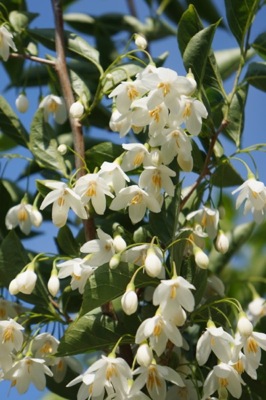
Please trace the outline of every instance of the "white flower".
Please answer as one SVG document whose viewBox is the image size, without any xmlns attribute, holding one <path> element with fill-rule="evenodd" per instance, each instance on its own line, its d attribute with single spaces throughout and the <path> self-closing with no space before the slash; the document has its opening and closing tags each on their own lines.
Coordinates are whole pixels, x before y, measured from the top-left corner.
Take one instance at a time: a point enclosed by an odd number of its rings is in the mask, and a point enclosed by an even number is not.
<svg viewBox="0 0 266 400">
<path fill-rule="evenodd" d="M 137 351 L 136 354 L 136 359 L 139 365 L 143 366 L 147 366 L 146 367 L 150 365 L 153 359 L 153 353 L 151 347 L 149 347 L 147 343 L 144 343 L 139 346 Z M 138 343 L 137 341 L 136 343 Z"/>
<path fill-rule="evenodd" d="M 195 259 L 195 264 L 196 262 L 197 266 L 203 269 L 207 269 L 209 265 L 209 259 L 208 257 L 198 246 L 194 245 L 193 247 L 193 251 Z"/>
<path fill-rule="evenodd" d="M 2 60 L 7 61 L 9 57 L 10 51 L 9 47 L 11 47 L 13 51 L 17 51 L 17 49 L 13 40 L 13 35 L 2 25 L 0 28 L 0 56 L 4 59 Z"/>
<path fill-rule="evenodd" d="M 147 45 L 148 45 L 147 42 L 146 37 L 145 39 L 144 35 L 140 34 L 135 34 L 134 36 L 136 46 L 140 49 L 142 50 L 146 49 Z"/>
<path fill-rule="evenodd" d="M 81 198 L 83 204 L 87 204 L 90 200 L 96 213 L 100 215 L 104 214 L 106 207 L 106 196 L 113 198 L 113 194 L 111 193 L 107 184 L 103 178 L 101 177 L 99 173 L 95 173 L 91 174 L 87 174 L 79 178 L 76 183 L 75 187 L 75 191 Z"/>
<path fill-rule="evenodd" d="M 21 93 L 16 99 L 15 103 L 17 108 L 19 112 L 24 113 L 28 110 L 29 102 L 25 94 Z"/>
<path fill-rule="evenodd" d="M 13 320 L 11 319 L 4 321 L 0 321 L 0 347 L 1 351 L 3 351 L 8 350 L 9 352 L 13 350 L 20 351 L 23 343 L 23 335 L 22 331 L 24 330 L 24 327 Z"/>
<path fill-rule="evenodd" d="M 206 108 L 202 102 L 194 98 L 185 96 L 181 96 L 180 104 L 180 111 L 178 119 L 180 123 L 184 122 L 186 124 L 186 128 L 190 134 L 196 136 L 200 133 L 202 125 L 202 118 L 207 118 L 208 114 Z M 175 119 L 175 115 L 173 118 Z"/>
<path fill-rule="evenodd" d="M 20 394 L 26 393 L 31 382 L 35 385 L 36 388 L 43 391 L 46 385 L 46 381 L 45 374 L 49 376 L 53 376 L 53 374 L 49 368 L 45 364 L 45 360 L 41 359 L 37 359 L 28 357 L 25 358 L 15 363 L 10 370 L 5 373 L 4 378 L 11 381 L 11 387 L 15 386 Z"/>
<path fill-rule="evenodd" d="M 52 113 L 55 119 L 55 120 L 58 124 L 62 124 L 66 121 L 67 117 L 67 112 L 65 103 L 63 98 L 55 95 L 50 94 L 43 98 L 39 105 L 39 108 L 43 108 L 44 110 L 44 118 L 47 123 L 48 121 L 50 112 L 51 113 Z"/>
<path fill-rule="evenodd" d="M 246 318 L 242 317 L 238 323 L 238 332 L 236 336 L 236 346 L 235 353 L 243 348 L 244 355 L 245 355 L 248 363 L 249 363 L 256 369 L 259 367 L 261 359 L 261 349 L 266 350 L 266 334 L 259 332 L 254 332 L 253 327 L 250 321 Z"/>
<path fill-rule="evenodd" d="M 188 214 L 186 218 L 189 220 L 193 218 L 195 218 L 196 222 L 199 223 L 206 232 L 208 235 L 210 239 L 214 239 L 217 235 L 219 219 L 219 211 L 210 208 L 205 206 L 203 206 L 203 208 L 199 210 L 194 211 Z"/>
<path fill-rule="evenodd" d="M 52 335 L 49 333 L 44 332 L 40 334 L 35 337 L 34 338 L 31 343 L 31 350 L 34 355 L 35 358 L 45 359 L 46 364 L 51 365 L 53 365 L 55 360 L 52 356 L 56 353 L 59 343 L 58 339 L 57 339 Z"/>
<path fill-rule="evenodd" d="M 136 185 L 132 185 L 123 189 L 121 189 L 116 198 L 112 202 L 109 209 L 116 211 L 124 208 L 129 207 L 129 217 L 134 224 L 142 220 L 145 214 L 147 207 L 151 212 L 157 213 L 161 211 L 161 207 L 155 198 L 140 188 Z"/>
<path fill-rule="evenodd" d="M 243 382 L 241 377 L 233 367 L 225 363 L 221 363 L 213 367 L 213 369 L 208 375 L 205 381 L 203 389 L 203 395 L 202 400 L 208 399 L 216 390 L 225 391 L 225 396 L 228 390 L 232 396 L 239 399 L 242 393 L 242 389 L 241 385 Z"/>
<path fill-rule="evenodd" d="M 109 262 L 115 253 L 116 250 L 114 245 L 114 241 L 112 237 L 104 232 L 99 228 L 97 230 L 98 239 L 94 239 L 87 242 L 81 246 L 80 251 L 83 253 L 91 253 L 92 255 L 89 261 L 92 266 L 99 266 Z"/>
<path fill-rule="evenodd" d="M 132 125 L 132 119 L 131 121 L 132 114 L 132 110 L 125 114 L 122 114 L 115 108 L 112 113 L 109 124 L 110 129 L 115 132 L 117 132 L 116 131 L 120 133 L 120 137 L 124 137 L 130 130 Z"/>
<path fill-rule="evenodd" d="M 156 288 L 153 295 L 153 305 L 160 305 L 162 315 L 166 318 L 174 318 L 180 306 L 181 307 L 190 312 L 194 310 L 195 301 L 190 289 L 195 289 L 195 287 L 182 277 L 178 276 L 168 280 L 162 280 L 160 284 Z"/>
<path fill-rule="evenodd" d="M 247 337 L 251 335 L 253 331 L 253 325 L 245 315 L 241 315 L 238 321 L 237 325 L 237 329 L 241 336 Z"/>
<path fill-rule="evenodd" d="M 67 152 L 67 146 L 65 144 L 61 144 L 57 147 L 57 151 L 62 155 L 65 155 Z"/>
<path fill-rule="evenodd" d="M 266 315 L 266 303 L 264 298 L 260 297 L 255 297 L 248 305 L 248 316 L 251 321 L 255 326 L 257 322 L 258 322 L 260 318 Z"/>
<path fill-rule="evenodd" d="M 158 249 L 156 252 L 155 247 L 156 246 L 150 246 L 150 247 L 147 252 L 147 257 L 146 255 L 144 263 L 146 274 L 152 277 L 159 277 L 161 276 L 163 267 L 162 262 L 162 258 L 158 254 L 158 250 L 159 250 L 159 254 L 160 253 L 160 249 Z"/>
<path fill-rule="evenodd" d="M 67 184 L 62 182 L 56 181 L 47 181 L 44 185 L 53 190 L 47 194 L 42 203 L 40 207 L 41 210 L 45 208 L 49 205 L 53 203 L 52 210 L 52 219 L 54 224 L 58 227 L 64 226 L 67 220 L 68 214 L 70 208 L 82 219 L 87 219 L 87 213 L 82 203 L 79 195 L 67 186 Z"/>
<path fill-rule="evenodd" d="M 48 281 L 47 286 L 48 289 L 51 295 L 54 297 L 56 296 L 60 288 L 60 283 L 57 272 L 56 270 L 52 270 L 52 272 Z"/>
<path fill-rule="evenodd" d="M 56 357 L 54 361 L 54 363 L 51 367 L 51 369 L 53 373 L 53 378 L 56 383 L 59 383 L 63 381 L 66 375 L 67 371 L 68 368 L 73 371 L 77 374 L 80 374 L 82 371 L 82 366 L 80 362 L 76 359 L 74 357 L 68 356 L 64 356 L 66 357 Z"/>
<path fill-rule="evenodd" d="M 31 294 L 35 287 L 36 282 L 37 280 L 37 276 L 35 272 L 30 268 L 27 269 L 27 270 L 18 274 L 15 279 L 12 280 L 9 285 L 9 293 L 15 295 L 20 292 L 24 294 Z"/>
<path fill-rule="evenodd" d="M 148 193 L 158 195 L 163 189 L 169 196 L 173 196 L 175 191 L 175 186 L 172 181 L 170 177 L 175 177 L 176 173 L 172 170 L 163 164 L 156 167 L 154 166 L 149 166 L 145 167 L 143 172 L 140 174 L 139 181 L 139 186 L 144 189 L 145 188 Z"/>
<path fill-rule="evenodd" d="M 155 351 L 158 356 L 162 355 L 166 347 L 168 340 L 169 340 L 178 347 L 181 347 L 183 340 L 179 330 L 174 324 L 171 320 L 165 319 L 164 316 L 158 313 L 154 317 L 144 320 L 139 327 L 136 334 L 135 342 L 140 343 L 149 338 L 149 344 L 151 348 Z"/>
<path fill-rule="evenodd" d="M 152 362 L 149 366 L 141 366 L 135 370 L 134 369 L 133 375 L 139 375 L 133 384 L 133 388 L 140 389 L 145 385 L 152 400 L 161 400 L 166 398 L 166 380 L 179 386 L 183 387 L 184 385 L 183 381 L 179 374 L 171 368 L 166 366 L 161 366 L 156 364 Z"/>
<path fill-rule="evenodd" d="M 130 81 L 122 82 L 110 93 L 109 97 L 115 97 L 115 105 L 117 109 L 122 115 L 127 113 L 129 110 L 131 106 L 133 101 L 139 98 L 146 92 L 146 88 L 145 88 L 140 80 L 136 79 L 135 81 Z"/>
<path fill-rule="evenodd" d="M 253 215 L 256 222 L 262 222 L 265 214 L 266 196 L 266 189 L 263 182 L 258 181 L 254 178 L 250 178 L 245 181 L 242 185 L 232 192 L 232 194 L 239 192 L 238 196 L 236 200 L 236 210 L 240 207 L 243 202 L 244 204 L 244 215 L 249 211 L 251 211 Z"/>
<path fill-rule="evenodd" d="M 84 111 L 84 107 L 82 103 L 79 101 L 75 101 L 77 102 L 72 103 L 71 107 L 70 105 L 69 113 L 72 117 L 76 119 L 80 119 L 83 115 Z"/>
<path fill-rule="evenodd" d="M 143 164 L 147 163 L 150 155 L 146 146 L 140 143 L 131 143 L 127 144 L 122 144 L 123 149 L 127 150 L 127 151 L 123 156 L 121 167 L 124 171 L 130 171 L 137 168 Z"/>
<path fill-rule="evenodd" d="M 126 183 L 130 181 L 129 177 L 125 174 L 123 170 L 119 164 L 115 162 L 109 163 L 111 162 L 104 162 L 101 166 L 99 173 L 99 176 L 101 176 L 112 191 L 113 189 L 117 195 L 120 190 L 125 187 Z"/>
<path fill-rule="evenodd" d="M 138 298 L 136 292 L 130 288 L 129 287 L 123 295 L 121 301 L 121 305 L 123 310 L 127 315 L 131 315 L 137 311 L 138 305 Z"/>
<path fill-rule="evenodd" d="M 23 233 L 27 235 L 30 233 L 31 227 L 32 225 L 36 227 L 40 226 L 42 222 L 42 216 L 40 212 L 33 206 L 29 204 L 26 204 L 22 202 L 22 203 L 11 208 L 9 210 L 5 218 L 5 222 L 7 229 L 14 229 L 18 225 Z"/>
<path fill-rule="evenodd" d="M 229 247 L 229 240 L 227 236 L 226 236 L 222 230 L 219 230 L 218 233 L 215 243 L 215 246 L 216 250 L 223 254 L 224 254 L 228 251 Z"/>
<path fill-rule="evenodd" d="M 206 331 L 202 334 L 197 343 L 196 353 L 196 357 L 198 362 L 200 366 L 205 364 L 208 359 L 210 354 L 212 350 L 219 360 L 228 363 L 232 356 L 230 344 L 234 343 L 234 339 L 231 335 L 224 331 L 222 327 L 217 328 L 212 321 L 209 321 L 207 325 Z"/>
<path fill-rule="evenodd" d="M 71 281 L 70 283 L 72 290 L 78 289 L 81 294 L 84 292 L 85 285 L 89 277 L 92 275 L 96 268 L 90 265 L 88 259 L 87 261 L 86 256 L 84 259 L 78 258 L 71 259 L 56 265 L 59 269 L 58 278 L 61 279 L 71 276 Z"/>
</svg>

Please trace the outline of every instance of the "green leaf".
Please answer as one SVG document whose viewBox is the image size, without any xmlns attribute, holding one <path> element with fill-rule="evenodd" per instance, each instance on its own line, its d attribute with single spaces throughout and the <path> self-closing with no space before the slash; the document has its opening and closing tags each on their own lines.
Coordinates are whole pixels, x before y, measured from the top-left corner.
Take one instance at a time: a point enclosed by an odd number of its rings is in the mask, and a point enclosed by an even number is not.
<svg viewBox="0 0 266 400">
<path fill-rule="evenodd" d="M 91 46 L 82 38 L 74 33 L 65 30 L 64 33 L 66 43 L 67 55 L 74 56 L 72 55 L 77 55 L 89 61 L 95 65 L 100 72 L 103 72 L 99 63 L 99 55 L 98 51 Z M 33 30 L 28 30 L 29 35 L 34 39 L 38 41 L 46 47 L 52 50 L 55 50 L 55 30 L 47 28 L 37 28 Z"/>
<path fill-rule="evenodd" d="M 75 93 L 77 97 L 77 101 L 79 98 L 83 103 L 85 105 L 88 103 L 91 97 L 90 91 L 84 80 L 75 72 L 72 70 L 70 70 L 70 77 L 72 85 L 72 88 Z"/>
<path fill-rule="evenodd" d="M 210 180 L 213 185 L 215 186 L 224 188 L 225 187 L 229 187 L 233 186 L 240 185 L 244 182 L 242 178 L 226 158 L 224 157 L 222 161 L 218 166 L 215 171 L 212 175 Z"/>
<path fill-rule="evenodd" d="M 9 20 L 15 31 L 18 31 L 16 32 L 21 33 L 29 24 L 32 21 L 40 14 L 36 13 L 32 13 L 24 11 L 20 11 L 14 10 L 9 15 Z"/>
<path fill-rule="evenodd" d="M 259 55 L 264 59 L 266 60 L 266 32 L 264 32 L 259 35 L 258 35 L 252 45 L 253 48 L 257 53 Z"/>
<path fill-rule="evenodd" d="M 234 95 L 232 100 L 230 106 L 227 117 L 228 123 L 226 127 L 223 132 L 225 133 L 227 137 L 234 141 L 237 147 L 239 147 L 241 142 L 241 137 L 243 132 L 244 126 L 245 107 L 248 91 L 248 84 L 243 84 Z"/>
<path fill-rule="evenodd" d="M 132 64 L 126 64 L 120 65 L 117 67 L 109 71 L 112 76 L 112 79 L 107 79 L 104 81 L 103 88 L 103 93 L 107 93 L 109 92 L 121 82 L 126 80 L 130 77 L 133 77 L 143 69 L 142 67 L 136 64 L 130 63 Z"/>
<path fill-rule="evenodd" d="M 67 174 L 65 162 L 63 157 L 57 150 L 59 144 L 56 136 L 54 131 L 50 125 L 44 121 L 44 113 L 43 109 L 38 109 L 34 116 L 31 126 L 29 147 L 34 156 L 38 164 L 42 167 L 57 171 L 59 170 L 64 176 Z"/>
<path fill-rule="evenodd" d="M 70 229 L 66 224 L 64 227 L 60 228 L 57 237 L 57 243 L 61 251 L 65 254 L 72 257 L 76 257 L 79 252 L 80 248 L 80 244 L 76 241 Z"/>
<path fill-rule="evenodd" d="M 26 130 L 15 113 L 14 113 L 12 109 L 6 100 L 0 95 L 0 128 L 1 132 L 9 137 L 15 141 L 19 145 L 24 147 L 28 147 L 28 142 L 29 138 Z"/>
<path fill-rule="evenodd" d="M 216 23 L 221 17 L 221 16 L 215 5 L 215 4 L 216 3 L 211 0 L 204 0 L 204 2 L 201 1 L 203 0 L 186 0 L 187 4 L 193 4 L 195 7 L 201 18 L 210 23 Z M 224 26 L 223 22 L 220 26 Z"/>
<path fill-rule="evenodd" d="M 110 142 L 104 142 L 94 146 L 88 150 L 86 151 L 85 155 L 86 163 L 89 169 L 93 171 L 95 167 L 99 167 L 99 169 L 104 161 L 111 162 L 113 162 L 115 159 L 121 155 L 121 146 Z"/>
<path fill-rule="evenodd" d="M 80 315 L 83 315 L 122 295 L 125 291 L 126 287 L 130 280 L 135 270 L 134 266 L 121 262 L 115 270 L 110 270 L 109 265 L 105 264 L 97 268 L 93 275 L 89 279 L 85 287 L 82 306 L 80 311 Z M 149 277 L 145 274 L 141 272 L 139 273 L 135 282 L 136 287 L 140 287 L 146 285 L 152 285 L 156 280 Z"/>
<path fill-rule="evenodd" d="M 249 64 L 247 72 L 245 76 L 245 80 L 250 84 L 258 89 L 263 91 L 266 92 L 266 62 L 254 62 L 250 64 Z"/>
<path fill-rule="evenodd" d="M 259 0 L 225 0 L 226 14 L 228 23 L 231 31 L 235 37 L 241 49 L 243 50 L 245 37 L 254 19 L 259 4 Z"/>
<path fill-rule="evenodd" d="M 214 53 L 222 79 L 224 80 L 231 76 L 234 72 L 236 72 L 240 64 L 241 58 L 241 53 L 239 48 L 230 48 L 232 49 L 219 50 Z M 248 60 L 255 56 L 255 51 L 251 49 L 247 52 L 246 59 Z"/>
</svg>

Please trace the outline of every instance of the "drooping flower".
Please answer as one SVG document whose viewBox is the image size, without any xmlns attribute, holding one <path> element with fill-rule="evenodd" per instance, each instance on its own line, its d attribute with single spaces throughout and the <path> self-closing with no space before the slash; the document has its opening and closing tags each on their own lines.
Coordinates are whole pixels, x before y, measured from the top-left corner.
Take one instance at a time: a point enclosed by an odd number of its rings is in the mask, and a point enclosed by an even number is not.
<svg viewBox="0 0 266 400">
<path fill-rule="evenodd" d="M 48 122 L 49 116 L 49 114 L 53 114 L 55 120 L 58 124 L 62 124 L 66 121 L 67 117 L 67 111 L 65 103 L 62 97 L 50 94 L 43 98 L 38 107 L 44 109 L 44 118 L 46 122 Z"/>
<path fill-rule="evenodd" d="M 130 287 L 132 286 L 129 283 L 129 286 L 123 295 L 121 299 L 121 305 L 123 310 L 127 315 L 131 315 L 137 311 L 138 305 L 138 298 L 136 293 L 134 289 Z"/>
<path fill-rule="evenodd" d="M 196 136 L 200 133 L 202 126 L 202 118 L 206 119 L 208 115 L 206 108 L 202 102 L 194 98 L 187 96 L 181 96 L 180 102 L 179 104 L 180 108 L 179 117 L 177 119 L 179 123 L 185 123 L 186 128 L 190 134 Z M 175 114 L 172 118 L 176 119 Z"/>
<path fill-rule="evenodd" d="M 11 47 L 13 51 L 17 51 L 17 49 L 13 40 L 13 36 L 11 32 L 8 31 L 6 27 L 2 25 L 0 28 L 0 56 L 4 59 L 2 60 L 7 61 L 9 57 L 10 51 L 10 47 Z"/>
<path fill-rule="evenodd" d="M 162 164 L 158 166 L 150 166 L 144 167 L 144 169 L 140 175 L 139 180 L 139 186 L 147 191 L 147 192 L 156 196 L 161 193 L 162 190 L 166 192 L 170 196 L 174 196 L 175 187 L 170 177 L 175 177 L 176 173 L 165 165 Z"/>
<path fill-rule="evenodd" d="M 9 352 L 13 350 L 20 351 L 23 343 L 23 335 L 22 331 L 24 330 L 24 327 L 15 321 L 11 319 L 10 320 L 0 321 L 0 347 L 1 351 L 3 351 L 8 350 Z"/>
<path fill-rule="evenodd" d="M 25 270 L 25 271 L 20 273 L 10 282 L 9 287 L 9 293 L 15 295 L 20 292 L 24 294 L 31 294 L 35 287 L 37 279 L 37 275 L 31 267 L 30 267 Z"/>
<path fill-rule="evenodd" d="M 130 181 L 129 177 L 126 175 L 120 165 L 116 162 L 104 162 L 101 166 L 99 173 L 99 174 L 105 181 L 111 190 L 115 192 L 115 194 L 119 194 L 118 193 L 121 189 L 125 187 L 126 183 Z"/>
<path fill-rule="evenodd" d="M 22 203 L 10 208 L 5 218 L 5 222 L 7 229 L 13 229 L 17 226 L 19 226 L 22 232 L 27 235 L 29 234 L 32 226 L 39 227 L 42 222 L 42 215 L 33 205 L 27 204 L 22 201 Z"/>
<path fill-rule="evenodd" d="M 146 146 L 140 143 L 131 143 L 127 144 L 122 144 L 123 149 L 127 150 L 123 157 L 121 165 L 121 168 L 125 171 L 130 171 L 137 168 L 143 164 L 145 164 L 144 165 L 148 163 L 150 154 Z"/>
<path fill-rule="evenodd" d="M 258 322 L 260 318 L 266 315 L 266 302 L 264 298 L 260 297 L 255 297 L 248 305 L 248 316 L 254 326 Z"/>
<path fill-rule="evenodd" d="M 42 210 L 48 206 L 48 205 L 53 204 L 52 209 L 52 221 L 57 227 L 61 227 L 65 225 L 68 217 L 68 213 L 70 208 L 82 219 L 87 219 L 87 213 L 82 203 L 81 198 L 75 191 L 68 187 L 66 183 L 57 181 L 46 181 L 44 185 L 53 190 L 47 194 L 42 203 L 40 209 Z"/>
<path fill-rule="evenodd" d="M 59 340 L 49 333 L 46 332 L 44 333 L 39 334 L 32 340 L 31 345 L 31 350 L 35 358 L 44 359 L 47 365 L 53 365 L 55 361 L 55 357 L 54 359 L 53 356 L 56 352 L 59 344 Z"/>
<path fill-rule="evenodd" d="M 206 232 L 210 238 L 210 239 L 214 239 L 217 236 L 219 219 L 219 211 L 205 206 L 202 207 L 204 208 L 192 212 L 187 215 L 187 220 L 191 220 L 193 217 L 197 223 L 199 223 Z"/>
<path fill-rule="evenodd" d="M 110 93 L 109 98 L 115 98 L 115 104 L 118 111 L 122 114 L 124 114 L 128 112 L 131 106 L 133 101 L 139 98 L 145 93 L 147 89 L 142 84 L 141 80 L 136 79 L 135 81 L 124 81 L 122 82 Z"/>
<path fill-rule="evenodd" d="M 95 271 L 96 267 L 91 266 L 86 256 L 84 259 L 76 258 L 57 264 L 57 266 L 59 269 L 58 278 L 61 279 L 71 276 L 71 281 L 70 283 L 72 290 L 78 289 L 81 294 L 84 292 L 85 285 L 88 279 L 93 273 Z"/>
<path fill-rule="evenodd" d="M 134 36 L 134 40 L 137 47 L 142 50 L 146 49 L 146 48 L 148 44 L 146 39 L 144 35 L 142 34 L 138 34 L 137 32 Z"/>
</svg>

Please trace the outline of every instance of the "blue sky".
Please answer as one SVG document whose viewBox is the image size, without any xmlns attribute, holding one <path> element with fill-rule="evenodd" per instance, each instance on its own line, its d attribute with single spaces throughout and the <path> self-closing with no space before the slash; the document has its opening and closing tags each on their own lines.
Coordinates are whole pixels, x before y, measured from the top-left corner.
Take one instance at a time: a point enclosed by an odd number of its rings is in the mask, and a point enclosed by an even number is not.
<svg viewBox="0 0 266 400">
<path fill-rule="evenodd" d="M 244 135 L 244 146 L 248 146 L 255 143 L 265 142 L 266 133 L 265 122 L 265 93 L 251 87 L 250 89 L 247 105 L 246 124 Z M 85 12 L 94 15 L 104 12 L 128 12 L 125 0 L 99 0 L 95 1 L 81 0 L 68 11 Z M 167 49 L 170 54 L 164 66 L 175 69 L 181 75 L 185 73 L 175 38 L 167 38 L 151 46 L 151 51 L 153 56 L 158 56 Z M 53 27 L 53 17 L 50 4 L 50 1 L 45 1 L 27 0 L 28 7 L 31 12 L 37 12 L 41 15 L 32 23 L 32 27 Z M 23 396 L 18 395 L 15 388 L 9 391 L 9 383 L 1 382 L 1 398 L 12 400 L 18 399 L 25 400 L 30 398 L 34 400 L 41 399 L 42 393 L 33 389 Z M 214 50 L 219 50 L 227 48 L 233 48 L 237 46 L 236 42 L 232 38 L 226 31 L 219 30 L 215 37 L 213 46 Z M 38 105 L 38 90 L 31 90 L 27 92 L 30 102 L 30 109 L 28 113 L 20 117 L 27 128 L 29 127 L 31 119 Z M 0 67 L 0 75 L 1 73 L 0 90 L 1 94 L 5 96 L 13 107 L 18 92 L 13 90 L 3 93 L 3 89 L 7 83 L 7 79 L 1 64 Z M 254 154 L 260 173 L 260 178 L 266 182 L 265 158 L 264 153 L 256 153 Z M 264 14 L 260 16 L 255 24 L 255 28 L 252 32 L 251 38 L 254 38 L 265 29 L 266 12 L 264 8 Z M 145 1 L 136 1 L 138 14 L 143 20 L 147 14 L 147 10 L 143 4 Z M 18 162 L 15 168 L 13 163 L 7 167 L 7 172 L 10 177 L 18 173 L 22 166 L 21 162 Z M 51 251 L 53 241 L 47 238 L 46 243 L 42 243 L 42 251 Z M 222 11 L 223 0 L 216 0 L 217 7 Z M 229 92 L 233 82 L 230 79 L 226 84 L 226 88 Z M 51 238 L 57 232 L 55 228 L 48 233 Z M 229 148 L 229 142 L 225 146 Z"/>
</svg>

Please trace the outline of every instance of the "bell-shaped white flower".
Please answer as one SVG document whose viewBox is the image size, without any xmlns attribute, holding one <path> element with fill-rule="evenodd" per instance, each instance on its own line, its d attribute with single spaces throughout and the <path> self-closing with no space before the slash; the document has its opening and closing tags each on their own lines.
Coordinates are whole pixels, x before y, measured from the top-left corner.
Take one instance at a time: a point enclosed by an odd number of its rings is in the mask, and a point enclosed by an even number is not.
<svg viewBox="0 0 266 400">
<path fill-rule="evenodd" d="M 50 113 L 51 114 L 53 114 L 55 120 L 58 124 L 62 124 L 66 121 L 67 117 L 67 111 L 64 99 L 61 97 L 54 95 L 50 94 L 43 98 L 38 107 L 44 109 L 44 118 L 47 123 L 48 121 Z"/>
<path fill-rule="evenodd" d="M 153 357 L 153 353 L 151 347 L 146 343 L 144 343 L 139 346 L 137 351 L 136 356 L 137 361 L 140 366 L 148 366 L 152 363 Z"/>
<path fill-rule="evenodd" d="M 91 266 L 99 266 L 109 262 L 114 254 L 116 250 L 114 245 L 114 241 L 112 237 L 104 232 L 98 227 L 97 232 L 98 239 L 94 239 L 87 242 L 81 246 L 80 250 L 82 253 L 86 253 L 91 254 L 90 260 L 89 261 Z"/>
<path fill-rule="evenodd" d="M 24 359 L 18 361 L 5 373 L 4 378 L 11 381 L 11 386 L 16 388 L 20 394 L 26 393 L 29 387 L 30 383 L 33 383 L 36 388 L 40 390 L 44 390 L 46 385 L 46 379 L 44 375 L 53 376 L 52 372 L 45 363 L 45 360 L 41 359 L 33 358 L 29 357 L 25 357 Z"/>
<path fill-rule="evenodd" d="M 17 49 L 13 40 L 13 36 L 11 32 L 10 33 L 4 25 L 3 24 L 0 28 L 0 55 L 4 61 L 7 61 L 9 57 L 10 51 L 10 47 L 11 47 L 13 51 L 17 51 Z"/>
<path fill-rule="evenodd" d="M 7 229 L 13 229 L 17 226 L 19 226 L 22 232 L 27 235 L 30 233 L 32 225 L 36 227 L 40 226 L 43 220 L 42 215 L 33 205 L 27 204 L 22 201 L 22 203 L 13 207 L 9 209 L 5 219 L 5 222 Z"/>
<path fill-rule="evenodd" d="M 59 342 L 59 340 L 49 333 L 45 332 L 46 333 L 37 334 L 39 335 L 35 336 L 31 343 L 31 351 L 35 358 L 44 359 L 47 365 L 53 365 L 56 359 L 52 357 L 56 352 L 58 348 Z"/>
<path fill-rule="evenodd" d="M 99 176 L 101 176 L 107 184 L 111 190 L 118 194 L 119 191 L 126 186 L 126 182 L 130 181 L 129 177 L 126 175 L 120 165 L 116 162 L 104 162 L 101 166 L 99 173 Z"/>
<path fill-rule="evenodd" d="M 180 123 L 184 122 L 187 130 L 192 135 L 196 136 L 200 133 L 202 126 L 202 118 L 206 119 L 208 115 L 207 109 L 202 102 L 194 98 L 186 96 L 181 96 L 179 118 L 177 118 Z"/>
<path fill-rule="evenodd" d="M 130 143 L 128 144 L 124 144 L 122 145 L 123 149 L 127 150 L 123 157 L 121 165 L 121 168 L 125 171 L 130 171 L 137 168 L 143 164 L 147 164 L 149 161 L 149 157 L 150 155 L 148 150 L 146 146 L 140 143 Z"/>
<path fill-rule="evenodd" d="M 137 311 L 138 305 L 138 299 L 137 295 L 135 291 L 134 285 L 129 284 L 126 290 L 121 299 L 121 305 L 123 310 L 127 315 L 131 315 L 135 313 Z"/>
<path fill-rule="evenodd" d="M 106 196 L 113 198 L 114 196 L 110 191 L 108 185 L 105 181 L 100 175 L 99 173 L 95 173 L 91 174 L 87 174 L 79 178 L 76 183 L 75 188 L 75 192 L 80 196 L 83 203 L 85 206 L 90 200 L 93 206 L 96 213 L 100 215 L 104 214 L 106 207 Z"/>
<path fill-rule="evenodd" d="M 23 335 L 22 331 L 24 330 L 24 327 L 12 319 L 4 321 L 0 321 L 0 351 L 9 351 L 9 352 L 13 350 L 20 351 L 22 347 L 23 341 Z"/>
<path fill-rule="evenodd" d="M 228 251 L 229 247 L 229 240 L 227 236 L 226 236 L 222 230 L 219 230 L 218 233 L 215 243 L 215 247 L 217 251 L 223 254 L 224 254 Z"/>
<path fill-rule="evenodd" d="M 151 194 L 158 195 L 162 190 L 166 192 L 169 196 L 174 196 L 175 186 L 170 177 L 175 177 L 176 173 L 165 165 L 162 164 L 158 166 L 150 166 L 144 167 L 144 171 L 140 174 L 139 181 L 139 186 L 144 189 Z"/>
<path fill-rule="evenodd" d="M 37 279 L 37 276 L 32 267 L 28 267 L 25 271 L 20 273 L 10 282 L 9 287 L 9 293 L 15 295 L 20 292 L 24 294 L 31 294 L 35 287 Z"/>
<path fill-rule="evenodd" d="M 144 263 L 145 270 L 147 274 L 148 275 L 152 277 L 160 277 L 162 273 L 163 266 L 162 261 L 162 257 L 158 256 L 158 251 L 155 250 L 155 246 L 150 246 L 150 247 L 147 252 Z"/>
<path fill-rule="evenodd" d="M 21 93 L 16 99 L 15 103 L 17 108 L 19 112 L 24 113 L 28 110 L 29 104 L 29 103 L 28 99 L 25 94 Z"/>
<path fill-rule="evenodd" d="M 122 82 L 110 93 L 109 98 L 115 98 L 115 105 L 118 111 L 122 114 L 124 114 L 128 112 L 131 106 L 133 101 L 139 98 L 146 92 L 146 88 L 142 84 L 141 80 L 136 79 L 135 81 L 124 81 Z"/>
<path fill-rule="evenodd" d="M 254 326 L 260 319 L 260 318 L 266 315 L 266 302 L 264 298 L 257 296 L 259 297 L 255 297 L 248 305 L 248 316 L 251 321 L 253 324 Z"/>
<path fill-rule="evenodd" d="M 47 286 L 48 289 L 50 294 L 54 297 L 56 296 L 60 288 L 60 282 L 58 276 L 57 270 L 54 268 L 51 273 L 50 277 L 48 281 Z"/>
<path fill-rule="evenodd" d="M 207 269 L 209 265 L 209 259 L 208 257 L 198 246 L 194 245 L 193 248 L 193 253 L 195 258 L 195 262 L 197 265 L 199 267 L 203 269 Z"/>
<path fill-rule="evenodd" d="M 70 208 L 82 219 L 87 219 L 87 213 L 82 203 L 81 198 L 75 191 L 68 187 L 66 183 L 57 181 L 46 181 L 44 185 L 53 190 L 47 194 L 42 203 L 40 207 L 41 210 L 47 207 L 48 205 L 53 204 L 52 209 L 52 218 L 53 222 L 57 227 L 61 227 L 65 225 L 68 217 L 68 213 Z"/>
<path fill-rule="evenodd" d="M 96 267 L 91 266 L 89 262 L 86 257 L 84 259 L 76 258 L 57 264 L 57 266 L 59 269 L 58 278 L 63 279 L 71 275 L 71 280 L 70 284 L 72 290 L 78 289 L 81 295 L 83 294 L 86 283 L 88 279 L 95 271 Z"/>
<path fill-rule="evenodd" d="M 112 113 L 109 123 L 109 126 L 111 130 L 115 132 L 119 132 L 120 136 L 120 137 L 124 137 L 130 130 L 132 126 L 132 110 L 125 114 L 122 114 L 115 108 Z"/>
<path fill-rule="evenodd" d="M 78 360 L 73 357 L 69 356 L 64 356 L 66 357 L 56 357 L 52 366 L 51 365 L 51 369 L 53 373 L 53 380 L 57 383 L 59 383 L 63 381 L 66 375 L 68 368 L 73 371 L 77 374 L 81 374 L 82 370 L 82 365 Z"/>
<path fill-rule="evenodd" d="M 129 217 L 134 224 L 142 220 L 145 214 L 147 207 L 151 212 L 157 213 L 161 211 L 161 208 L 157 200 L 151 195 L 150 195 L 145 191 L 140 188 L 136 185 L 132 185 L 123 189 L 119 192 L 117 196 L 112 202 L 110 206 L 111 210 L 117 211 L 122 209 L 128 207 Z"/>
<path fill-rule="evenodd" d="M 202 226 L 202 227 L 206 232 L 210 238 L 210 239 L 214 239 L 217 236 L 219 219 L 219 211 L 205 206 L 202 207 L 204 208 L 192 212 L 187 215 L 187 220 L 192 220 L 190 219 L 194 218 L 196 222 Z"/>
</svg>

